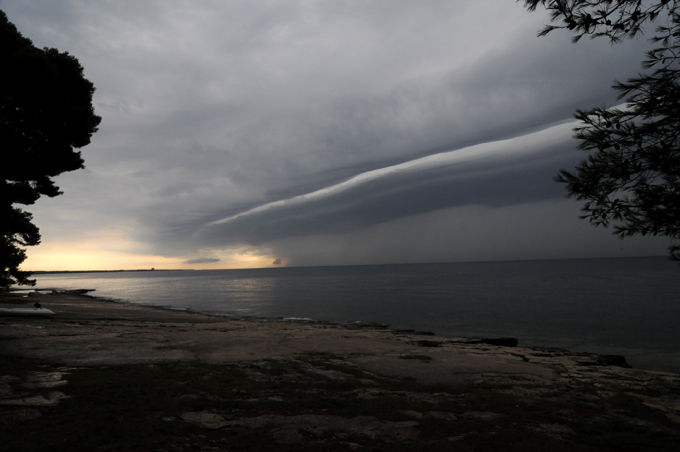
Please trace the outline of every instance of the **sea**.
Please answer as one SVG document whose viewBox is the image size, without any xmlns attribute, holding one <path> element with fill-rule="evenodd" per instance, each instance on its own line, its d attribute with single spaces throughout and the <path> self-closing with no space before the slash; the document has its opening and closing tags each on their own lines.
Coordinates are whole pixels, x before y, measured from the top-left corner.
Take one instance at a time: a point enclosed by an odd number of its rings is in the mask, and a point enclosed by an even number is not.
<svg viewBox="0 0 680 452">
<path fill-rule="evenodd" d="M 375 322 L 394 328 L 433 332 L 440 336 L 485 338 L 516 337 L 520 346 L 559 348 L 593 353 L 623 355 L 634 368 L 680 373 L 680 265 L 663 257 L 550 260 L 321 267 L 296 267 L 226 270 L 135 271 L 37 274 L 37 289 L 96 289 L 90 294 L 107 300 L 235 317 L 296 319 L 300 321 Z"/>
</svg>

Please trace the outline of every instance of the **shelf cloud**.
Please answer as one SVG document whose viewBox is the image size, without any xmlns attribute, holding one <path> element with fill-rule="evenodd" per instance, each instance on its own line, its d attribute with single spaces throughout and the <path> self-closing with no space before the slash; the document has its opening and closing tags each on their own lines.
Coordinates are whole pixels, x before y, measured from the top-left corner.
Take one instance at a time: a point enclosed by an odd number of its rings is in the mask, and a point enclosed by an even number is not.
<svg viewBox="0 0 680 452">
<path fill-rule="evenodd" d="M 567 123 L 516 138 L 481 144 L 420 158 L 415 160 L 362 173 L 340 183 L 290 198 L 270 202 L 206 224 L 197 232 L 198 240 L 210 245 L 232 242 L 258 244 L 279 238 L 311 234 L 345 232 L 418 214 L 461 205 L 483 205 L 495 207 L 562 197 L 562 191 L 551 181 L 551 176 L 562 166 L 575 163 L 570 139 L 573 123 Z"/>
</svg>

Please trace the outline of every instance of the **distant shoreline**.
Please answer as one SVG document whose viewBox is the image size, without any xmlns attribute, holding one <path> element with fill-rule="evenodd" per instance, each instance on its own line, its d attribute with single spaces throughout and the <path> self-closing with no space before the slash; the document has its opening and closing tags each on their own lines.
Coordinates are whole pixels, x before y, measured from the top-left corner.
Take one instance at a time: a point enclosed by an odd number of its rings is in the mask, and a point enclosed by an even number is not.
<svg viewBox="0 0 680 452">
<path fill-rule="evenodd" d="M 33 275 L 36 274 L 52 274 L 75 273 L 107 273 L 130 272 L 147 272 L 178 271 L 194 271 L 194 269 L 158 269 L 153 268 L 149 269 L 130 269 L 108 270 L 65 270 L 43 271 L 33 271 L 29 272 Z"/>
</svg>

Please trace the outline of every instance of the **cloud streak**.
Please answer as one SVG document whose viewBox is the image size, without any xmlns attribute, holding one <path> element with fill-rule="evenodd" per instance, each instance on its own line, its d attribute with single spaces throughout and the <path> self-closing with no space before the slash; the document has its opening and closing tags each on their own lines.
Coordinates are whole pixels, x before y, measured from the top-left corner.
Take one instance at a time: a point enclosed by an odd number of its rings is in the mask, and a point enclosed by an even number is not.
<svg viewBox="0 0 680 452">
<path fill-rule="evenodd" d="M 340 183 L 305 194 L 264 204 L 234 215 L 207 223 L 198 233 L 199 241 L 215 245 L 221 240 L 228 244 L 233 240 L 257 244 L 282 237 L 329 232 L 341 233 L 370 225 L 455 206 L 476 204 L 495 207 L 563 196 L 561 190 L 551 182 L 551 177 L 562 165 L 574 163 L 574 155 L 570 139 L 572 122 L 554 126 L 541 131 L 510 139 L 481 144 L 425 157 L 360 174 Z"/>
</svg>

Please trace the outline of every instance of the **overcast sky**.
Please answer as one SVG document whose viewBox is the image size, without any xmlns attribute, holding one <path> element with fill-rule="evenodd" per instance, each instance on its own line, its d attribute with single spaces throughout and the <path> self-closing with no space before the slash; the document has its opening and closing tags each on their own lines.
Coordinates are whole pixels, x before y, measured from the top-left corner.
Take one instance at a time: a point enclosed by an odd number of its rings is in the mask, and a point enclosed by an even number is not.
<svg viewBox="0 0 680 452">
<path fill-rule="evenodd" d="M 43 244 L 30 249 L 24 269 L 211 268 L 470 261 L 652 255 L 664 255 L 668 241 L 644 238 L 620 240 L 578 218 L 580 205 L 564 197 L 564 188 L 552 180 L 558 169 L 572 167 L 585 156 L 572 138 L 574 109 L 616 104 L 611 81 L 636 75 L 647 43 L 645 38 L 613 47 L 605 41 L 583 40 L 575 46 L 564 31 L 537 39 L 536 33 L 548 20 L 546 12 L 529 13 L 514 0 L 388 0 L 96 1 L 0 0 L 0 6 L 22 33 L 40 47 L 55 47 L 77 57 L 97 89 L 93 105 L 103 121 L 91 144 L 82 150 L 87 169 L 61 175 L 56 179 L 64 194 L 29 207 L 43 236 Z"/>
</svg>

